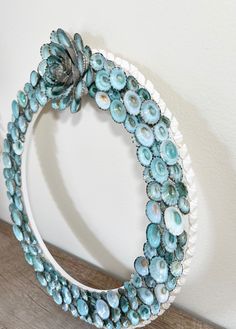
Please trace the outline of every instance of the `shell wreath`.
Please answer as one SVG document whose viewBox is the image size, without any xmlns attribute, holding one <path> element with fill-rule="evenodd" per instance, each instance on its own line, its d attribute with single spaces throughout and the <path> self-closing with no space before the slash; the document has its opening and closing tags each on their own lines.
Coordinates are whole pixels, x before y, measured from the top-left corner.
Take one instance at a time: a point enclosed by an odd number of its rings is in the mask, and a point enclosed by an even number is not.
<svg viewBox="0 0 236 329">
<path fill-rule="evenodd" d="M 13 223 L 13 232 L 22 247 L 26 261 L 34 270 L 39 283 L 63 310 L 99 328 L 116 329 L 143 326 L 162 314 L 171 304 L 180 288 L 188 271 L 193 251 L 196 228 L 196 202 L 194 176 L 186 146 L 182 142 L 182 136 L 177 127 L 177 123 L 149 81 L 145 82 L 143 75 L 132 65 L 103 51 L 92 51 L 89 46 L 83 44 L 81 36 L 76 33 L 72 38 L 61 29 L 51 32 L 50 43 L 41 46 L 42 59 L 37 70 L 31 72 L 30 79 L 12 102 L 12 119 L 9 123 L 4 143 L 3 159 L 5 183 L 10 204 L 9 208 Z M 86 95 L 94 99 L 99 109 L 109 113 L 114 121 L 124 127 L 136 144 L 138 161 L 143 168 L 143 177 L 146 183 L 147 202 L 145 212 L 149 222 L 146 229 L 146 238 L 142 254 L 135 259 L 133 272 L 128 280 L 120 288 L 109 290 L 97 290 L 83 285 L 72 278 L 58 265 L 44 245 L 33 219 L 26 210 L 28 206 L 23 194 L 22 166 L 24 150 L 28 147 L 26 141 L 34 119 L 43 107 L 49 102 L 53 111 L 65 111 L 68 107 L 73 114 L 80 110 L 82 98 Z"/>
</svg>

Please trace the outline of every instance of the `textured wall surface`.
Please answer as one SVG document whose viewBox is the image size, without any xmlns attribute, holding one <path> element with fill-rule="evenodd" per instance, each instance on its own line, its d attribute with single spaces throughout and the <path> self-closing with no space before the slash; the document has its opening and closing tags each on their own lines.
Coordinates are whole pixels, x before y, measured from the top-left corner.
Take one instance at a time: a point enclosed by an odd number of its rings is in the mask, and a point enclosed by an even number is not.
<svg viewBox="0 0 236 329">
<path fill-rule="evenodd" d="M 199 236 L 196 253 L 188 280 L 176 300 L 177 304 L 226 328 L 236 328 L 236 250 L 235 246 L 236 224 L 235 218 L 236 208 L 235 196 L 236 182 L 236 118 L 235 114 L 236 90 L 236 2 L 232 0 L 210 1 L 125 1 L 114 2 L 106 0 L 92 1 L 19 1 L 2 2 L 0 14 L 0 129 L 5 131 L 10 115 L 10 105 L 17 92 L 29 78 L 30 71 L 36 67 L 40 59 L 39 52 L 40 45 L 48 41 L 51 30 L 61 27 L 70 32 L 79 32 L 90 46 L 109 50 L 135 64 L 146 77 L 151 80 L 179 122 L 193 161 L 199 193 Z M 33 212 L 40 231 L 45 239 L 123 278 L 128 278 L 135 256 L 141 253 L 146 223 L 144 208 L 146 202 L 145 185 L 142 180 L 142 171 L 136 162 L 135 149 L 126 133 L 89 102 L 85 102 L 81 112 L 72 116 L 68 111 L 60 114 L 44 111 L 37 123 L 28 161 L 28 187 L 30 191 Z M 8 206 L 5 194 L 0 194 L 0 217 L 9 221 Z M 0 188 L 3 192 L 3 179 L 0 175 Z"/>
</svg>

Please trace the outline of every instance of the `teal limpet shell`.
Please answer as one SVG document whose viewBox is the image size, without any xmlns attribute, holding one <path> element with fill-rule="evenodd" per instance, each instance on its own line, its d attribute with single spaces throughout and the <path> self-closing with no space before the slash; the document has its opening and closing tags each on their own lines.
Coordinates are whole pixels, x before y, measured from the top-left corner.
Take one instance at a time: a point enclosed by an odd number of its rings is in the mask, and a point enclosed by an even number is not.
<svg viewBox="0 0 236 329">
<path fill-rule="evenodd" d="M 134 133 L 139 123 L 139 122 L 136 116 L 128 114 L 125 121 L 124 126 L 126 130 L 130 133 Z"/>
<path fill-rule="evenodd" d="M 154 290 L 155 294 L 156 297 L 159 303 L 163 303 L 167 302 L 167 301 L 169 298 L 169 292 L 164 284 L 158 284 L 155 288 Z"/>
<path fill-rule="evenodd" d="M 13 150 L 15 154 L 20 155 L 23 153 L 23 147 L 24 149 L 23 144 L 20 140 L 16 141 L 15 141 L 12 146 Z"/>
<path fill-rule="evenodd" d="M 176 182 L 180 182 L 181 181 L 183 177 L 183 173 L 182 168 L 179 163 L 177 163 L 171 166 L 169 166 L 169 177 Z"/>
<path fill-rule="evenodd" d="M 109 74 L 108 72 L 104 70 L 101 70 L 96 73 L 95 83 L 98 90 L 103 91 L 108 91 L 111 87 L 110 79 Z"/>
<path fill-rule="evenodd" d="M 105 320 L 109 318 L 110 314 L 110 310 L 109 307 L 106 302 L 102 299 L 98 299 L 96 302 L 96 310 L 98 314 L 101 318 L 101 319 Z"/>
<path fill-rule="evenodd" d="M 147 100 L 143 102 L 141 106 L 141 111 L 140 111 L 142 119 L 144 120 L 144 122 L 150 125 L 153 125 L 157 123 L 160 118 L 161 112 L 159 107 L 156 102 L 155 102 L 152 100 Z"/>
<path fill-rule="evenodd" d="M 95 96 L 95 100 L 99 108 L 103 110 L 108 110 L 110 106 L 111 102 L 109 96 L 108 97 L 107 93 L 100 91 L 98 91 Z"/>
<path fill-rule="evenodd" d="M 152 315 L 156 316 L 157 315 L 159 314 L 160 310 L 160 305 L 158 301 L 155 299 L 157 298 L 155 298 L 153 303 L 150 308 L 151 308 L 151 311 Z"/>
<path fill-rule="evenodd" d="M 167 230 L 164 230 L 164 232 L 162 236 L 162 241 L 165 248 L 169 253 L 173 253 L 176 250 L 177 246 L 177 237 L 172 234 Z"/>
<path fill-rule="evenodd" d="M 17 96 L 17 100 L 20 106 L 20 107 L 25 108 L 27 106 L 28 100 L 28 99 L 26 95 L 23 91 L 18 91 Z"/>
<path fill-rule="evenodd" d="M 106 295 L 106 298 L 110 307 L 115 308 L 117 308 L 119 305 L 119 297 L 117 293 L 111 290 L 112 291 L 108 291 Z"/>
<path fill-rule="evenodd" d="M 129 90 L 124 94 L 123 98 L 124 104 L 126 108 L 128 113 L 132 115 L 137 115 L 140 113 L 141 101 L 140 97 L 139 96 L 135 91 Z"/>
<path fill-rule="evenodd" d="M 177 162 L 179 157 L 177 148 L 175 144 L 170 140 L 169 139 L 164 141 L 163 141 L 160 146 L 160 151 L 162 159 L 169 165 L 173 165 Z"/>
<path fill-rule="evenodd" d="M 188 194 L 188 191 L 186 185 L 182 182 L 178 182 L 176 185 L 176 187 L 178 191 L 180 197 L 184 197 L 186 198 Z"/>
<path fill-rule="evenodd" d="M 169 180 L 169 181 L 164 182 L 161 189 L 162 200 L 169 206 L 173 206 L 177 204 L 179 198 L 179 194 L 177 190 L 175 185 Z"/>
<path fill-rule="evenodd" d="M 179 246 L 178 245 L 175 251 L 175 256 L 178 261 L 182 261 L 184 258 L 184 253 L 183 249 Z"/>
<path fill-rule="evenodd" d="M 186 197 L 181 197 L 178 202 L 178 206 L 180 210 L 183 214 L 188 214 L 190 211 L 190 204 L 188 200 L 189 199 L 184 198 Z"/>
<path fill-rule="evenodd" d="M 160 143 L 156 141 L 153 142 L 155 143 L 151 146 L 151 150 L 154 156 L 156 157 L 156 156 L 160 157 Z"/>
<path fill-rule="evenodd" d="M 128 76 L 127 79 L 127 87 L 129 90 L 138 91 L 139 87 L 139 83 L 138 83 L 137 79 L 132 76 Z"/>
<path fill-rule="evenodd" d="M 111 85 L 114 89 L 119 91 L 123 89 L 125 87 L 127 79 L 126 80 L 126 75 L 123 69 L 119 68 L 120 67 L 116 67 L 112 69 L 110 73 L 110 81 Z"/>
<path fill-rule="evenodd" d="M 138 91 L 138 94 L 143 102 L 144 101 L 151 99 L 151 95 L 150 94 L 147 90 L 148 89 L 142 88 L 141 87 Z"/>
<path fill-rule="evenodd" d="M 90 60 L 90 64 L 92 68 L 96 71 L 98 71 L 102 69 L 103 69 L 105 61 L 106 61 L 104 57 L 101 53 L 95 53 L 91 56 Z"/>
<path fill-rule="evenodd" d="M 149 200 L 146 205 L 146 214 L 149 220 L 154 223 L 158 223 L 157 224 L 161 222 L 162 214 L 159 203 L 155 201 L 151 200 Z"/>
<path fill-rule="evenodd" d="M 89 96 L 92 96 L 90 97 L 95 98 L 95 96 L 98 90 L 95 84 L 96 83 L 92 83 L 92 84 L 89 88 Z"/>
<path fill-rule="evenodd" d="M 168 266 L 166 262 L 162 257 L 156 256 L 151 260 L 149 268 L 150 274 L 157 283 L 165 283 L 168 277 Z"/>
<path fill-rule="evenodd" d="M 158 122 L 154 127 L 154 135 L 157 141 L 162 141 L 166 140 L 169 136 L 169 132 L 167 127 L 165 123 L 163 122 Z"/>
<path fill-rule="evenodd" d="M 148 288 L 154 288 L 156 285 L 157 284 L 155 280 L 149 275 L 147 275 L 146 277 L 145 275 L 144 281 L 145 279 L 145 283 Z"/>
<path fill-rule="evenodd" d="M 125 121 L 127 114 L 126 110 L 123 103 L 119 100 L 118 99 L 114 99 L 111 103 L 110 108 L 111 115 L 114 121 L 118 123 L 123 123 Z"/>
<path fill-rule="evenodd" d="M 156 201 L 160 201 L 161 199 L 161 185 L 155 181 L 152 181 L 147 184 L 147 188 L 146 189 L 148 197 L 152 200 Z"/>
<path fill-rule="evenodd" d="M 19 110 L 19 105 L 16 100 L 13 100 L 12 103 L 12 113 L 15 119 L 17 119 L 19 117 L 20 109 Z"/>
<path fill-rule="evenodd" d="M 153 157 L 152 153 L 148 147 L 143 146 L 139 146 L 137 151 L 137 155 L 138 159 L 141 164 L 142 165 L 146 167 L 148 167 L 150 164 L 152 160 L 152 156 Z"/>
<path fill-rule="evenodd" d="M 146 242 L 143 246 L 143 252 L 145 257 L 149 259 L 150 259 L 157 255 L 157 251 L 155 247 L 154 249 L 149 243 L 150 242 Z"/>
<path fill-rule="evenodd" d="M 187 233 L 186 231 L 182 231 L 184 232 L 182 233 L 177 237 L 178 243 L 181 247 L 184 247 L 186 245 L 188 237 L 187 239 Z"/>
<path fill-rule="evenodd" d="M 143 303 L 150 306 L 151 305 L 152 305 L 154 300 L 154 296 L 152 292 L 148 288 L 142 287 L 137 290 L 138 296 Z"/>
<path fill-rule="evenodd" d="M 173 291 L 175 288 L 177 284 L 177 280 L 176 277 L 175 277 L 170 273 L 168 276 L 168 278 L 165 284 L 165 285 L 168 290 L 169 291 Z"/>
<path fill-rule="evenodd" d="M 169 207 L 165 210 L 164 214 L 164 218 L 166 226 L 170 233 L 174 235 L 175 236 L 179 236 L 184 230 L 184 222 L 181 214 L 179 210 L 175 207 Z"/>
<path fill-rule="evenodd" d="M 131 275 L 131 279 L 130 281 L 132 285 L 136 288 L 140 288 L 142 285 L 142 280 L 141 276 L 137 273 L 132 273 Z"/>
<path fill-rule="evenodd" d="M 105 70 L 110 72 L 115 66 L 114 62 L 110 60 L 105 59 L 107 60 L 104 62 L 104 68 Z"/>
<path fill-rule="evenodd" d="M 147 125 L 142 123 L 139 123 L 135 131 L 135 136 L 138 143 L 144 146 L 149 147 L 154 143 L 154 137 L 152 129 Z"/>
<path fill-rule="evenodd" d="M 112 88 L 110 88 L 110 91 L 109 89 L 108 94 L 111 100 L 112 100 L 116 99 L 121 100 L 121 96 L 120 92 Z"/>
<path fill-rule="evenodd" d="M 157 182 L 162 183 L 166 181 L 168 177 L 168 171 L 167 167 L 165 163 L 161 158 L 157 157 L 153 159 L 151 163 L 151 173 L 153 177 Z"/>
<path fill-rule="evenodd" d="M 134 267 L 136 271 L 140 276 L 144 276 L 148 275 L 149 271 L 149 261 L 144 257 L 142 256 L 138 256 L 140 257 L 137 257 L 134 263 Z"/>
<path fill-rule="evenodd" d="M 137 312 L 131 309 L 128 313 L 127 316 L 133 326 L 134 326 L 138 325 L 139 321 L 139 316 Z"/>
<path fill-rule="evenodd" d="M 150 167 L 145 167 L 144 171 L 143 172 L 143 177 L 145 182 L 148 183 L 152 181 L 153 181 L 153 179 L 151 175 Z"/>
<path fill-rule="evenodd" d="M 78 311 L 81 316 L 87 316 L 89 312 L 89 309 L 87 304 L 86 301 L 85 301 L 81 298 L 79 298 L 76 303 Z"/>
<path fill-rule="evenodd" d="M 170 269 L 170 271 L 173 276 L 176 277 L 180 277 L 182 274 L 183 270 L 183 266 L 180 261 L 175 261 L 171 264 Z"/>
<path fill-rule="evenodd" d="M 154 223 L 150 223 L 152 224 L 149 224 L 146 230 L 146 233 L 147 241 L 152 248 L 158 248 L 161 242 L 161 235 L 160 230 L 158 225 Z"/>
<path fill-rule="evenodd" d="M 149 306 L 142 304 L 138 309 L 138 313 L 141 319 L 145 321 L 149 319 L 151 316 L 151 311 Z"/>
<path fill-rule="evenodd" d="M 6 169 L 10 169 L 12 166 L 12 162 L 11 158 L 9 154 L 5 152 L 2 153 L 3 164 Z"/>
</svg>

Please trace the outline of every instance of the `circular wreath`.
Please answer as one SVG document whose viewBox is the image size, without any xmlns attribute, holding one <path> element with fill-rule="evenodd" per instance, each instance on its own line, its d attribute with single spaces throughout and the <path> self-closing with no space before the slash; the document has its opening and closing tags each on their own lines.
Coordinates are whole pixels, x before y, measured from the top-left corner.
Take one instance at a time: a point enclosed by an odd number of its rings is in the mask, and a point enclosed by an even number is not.
<svg viewBox="0 0 236 329">
<path fill-rule="evenodd" d="M 22 247 L 27 263 L 34 268 L 38 282 L 63 310 L 71 312 L 73 316 L 95 325 L 99 328 L 115 329 L 142 326 L 163 313 L 174 299 L 184 281 L 192 254 L 196 227 L 196 205 L 193 175 L 186 146 L 182 144 L 182 136 L 178 130 L 177 123 L 149 81 L 145 82 L 144 78 L 133 65 L 102 51 L 91 51 L 90 47 L 84 45 L 80 35 L 75 33 L 73 39 L 61 29 L 51 32 L 50 43 L 41 46 L 42 59 L 36 71 L 31 71 L 30 82 L 26 83 L 23 91 L 17 92 L 17 100 L 12 101 L 12 120 L 8 124 L 8 130 L 4 143 L 3 162 L 7 193 L 10 203 L 9 207 L 13 223 L 13 232 Z M 63 111 L 69 107 L 72 114 L 79 111 L 82 98 L 87 94 L 92 98 L 100 109 L 109 112 L 113 120 L 123 126 L 136 143 L 138 161 L 144 169 L 143 176 L 146 183 L 146 192 L 149 199 L 145 210 L 149 223 L 146 230 L 146 241 L 143 247 L 143 253 L 134 260 L 134 271 L 129 280 L 125 282 L 122 287 L 110 290 L 98 290 L 87 287 L 70 277 L 56 262 L 47 249 L 38 231 L 31 213 L 29 201 L 25 196 L 24 167 L 25 160 L 22 156 L 27 147 L 33 122 L 42 108 L 50 101 L 52 110 Z"/>
</svg>

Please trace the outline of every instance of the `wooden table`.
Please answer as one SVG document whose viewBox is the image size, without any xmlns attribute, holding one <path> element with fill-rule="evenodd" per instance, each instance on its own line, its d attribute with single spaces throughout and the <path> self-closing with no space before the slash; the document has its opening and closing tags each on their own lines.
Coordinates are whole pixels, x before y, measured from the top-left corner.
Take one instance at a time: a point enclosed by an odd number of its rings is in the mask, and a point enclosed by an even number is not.
<svg viewBox="0 0 236 329">
<path fill-rule="evenodd" d="M 23 255 L 18 243 L 13 236 L 10 225 L 0 220 L 0 329 L 85 329 L 91 329 L 92 326 L 72 317 L 71 314 L 65 313 L 55 304 L 39 285 L 35 278 L 32 268 L 26 264 Z M 119 285 L 119 281 L 107 274 L 72 255 L 50 245 L 48 245 L 51 252 L 61 265 L 73 275 L 84 283 L 92 287 L 104 289 L 114 287 Z M 173 306 L 163 315 L 146 327 L 148 329 L 212 329 L 217 327 L 201 321 Z"/>
</svg>

